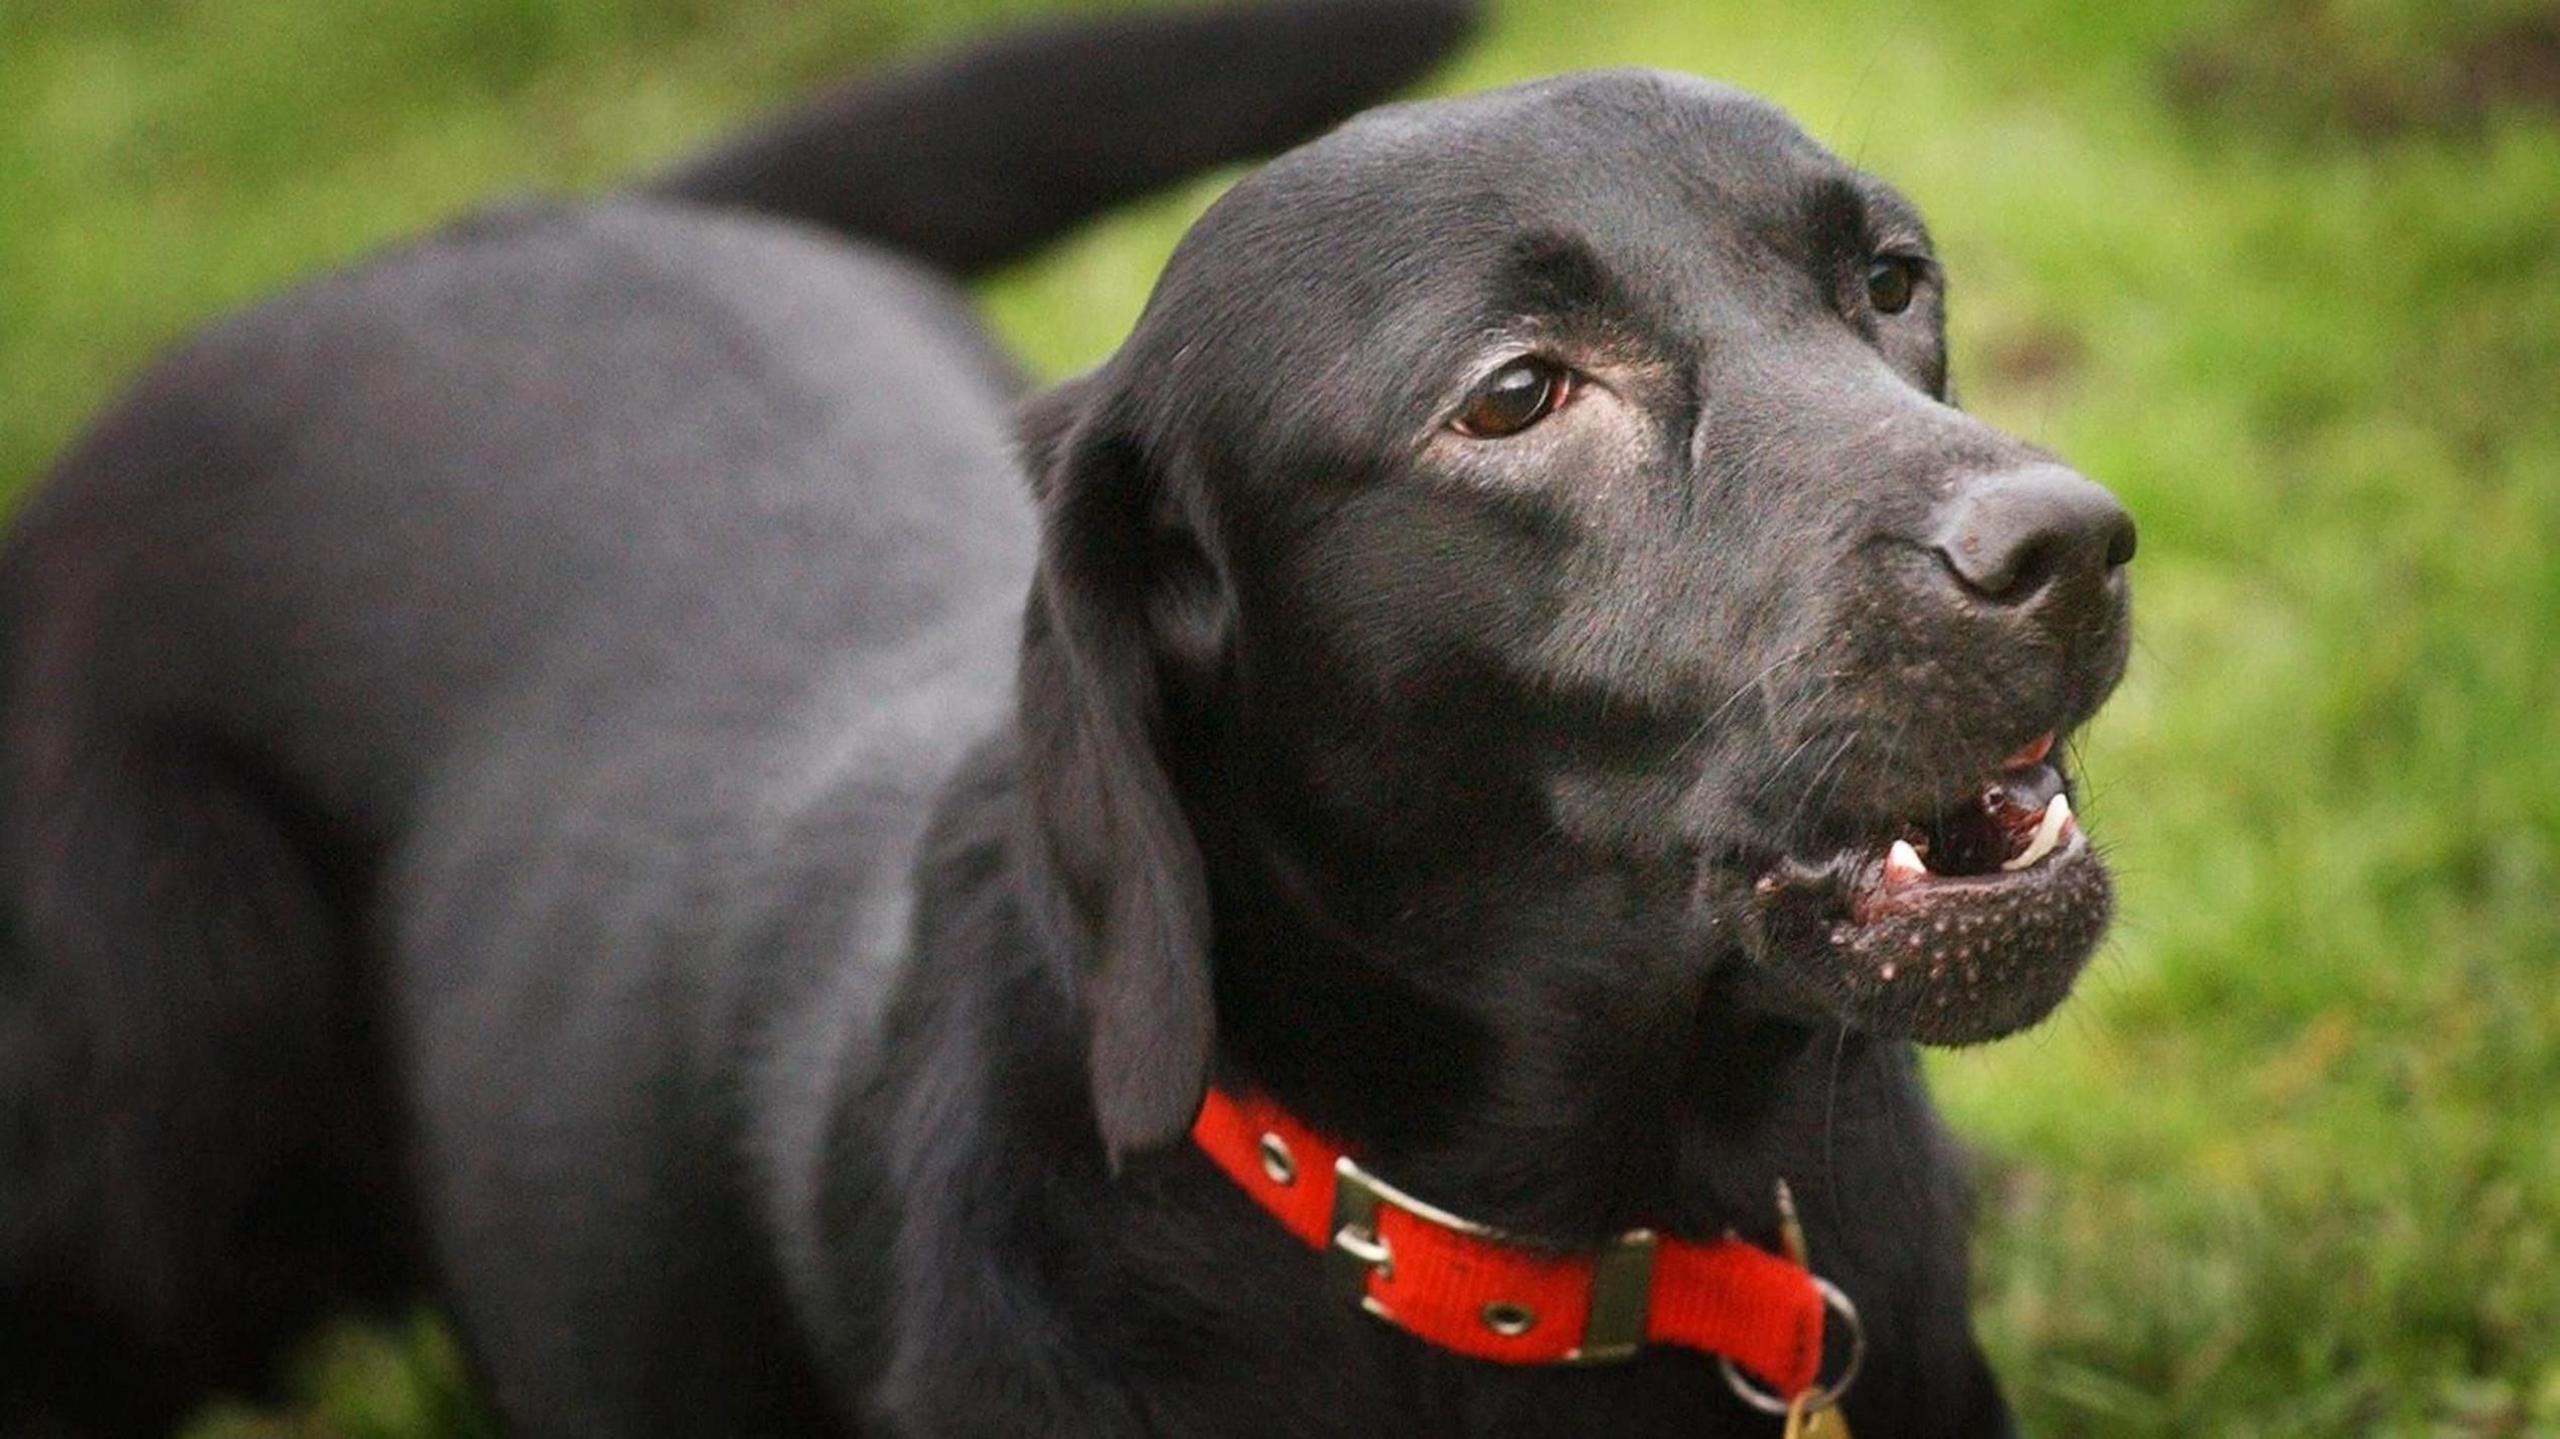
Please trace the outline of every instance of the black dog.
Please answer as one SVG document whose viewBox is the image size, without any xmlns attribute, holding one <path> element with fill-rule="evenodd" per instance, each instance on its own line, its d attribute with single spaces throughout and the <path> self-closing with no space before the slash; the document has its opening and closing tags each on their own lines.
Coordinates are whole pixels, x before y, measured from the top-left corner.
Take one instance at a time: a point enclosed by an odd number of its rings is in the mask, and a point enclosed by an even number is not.
<svg viewBox="0 0 2560 1439">
<path fill-rule="evenodd" d="M 1909 206 L 1743 94 L 1668 75 L 1605 73 L 1376 113 L 1248 177 L 1191 231 L 1123 350 L 1028 410 L 1037 542 L 1004 441 L 1005 373 L 946 284 L 878 255 L 705 205 L 815 214 L 950 265 L 1007 254 L 1119 194 L 1403 75 L 1459 28 L 1448 11 L 1343 6 L 1297 59 L 1287 11 L 1124 32 L 1220 39 L 1149 76 L 1260 119 L 1118 142 L 1015 105 L 935 182 L 821 203 L 783 155 L 820 131 L 792 128 L 675 178 L 662 199 L 492 217 L 225 325 L 159 371 L 61 467 L 5 556 L 7 984 L 0 1005 L 0 1373 L 27 1433 L 234 1373 L 320 1304 L 438 1286 L 511 1427 L 553 1434 L 1674 1434 L 1775 1432 L 1702 1355 L 1658 1346 L 1606 1367 L 1513 1366 L 1441 1351 L 1337 1296 L 1320 1260 L 1184 1139 L 1207 1087 L 1274 1101 L 1399 1187 L 1561 1254 L 1634 1228 L 1777 1244 L 1776 1180 L 1801 1197 L 1812 1265 L 1856 1305 L 1866 1349 L 1845 1409 L 1858 1435 L 2002 1433 L 2008 1420 L 1968 1333 L 1959 1182 L 1908 1043 L 1979 1041 L 2036 1021 L 2061 998 L 2105 921 L 2109 890 L 2048 755 L 2121 673 L 2132 526 L 2100 489 L 1947 404 L 1940 274 Z M 918 163 L 931 76 L 854 127 L 847 169 Z M 1003 155 L 1041 136 L 1019 179 L 1054 185 L 1008 221 Z M 1079 64 L 1148 69 L 1107 45 Z"/>
</svg>

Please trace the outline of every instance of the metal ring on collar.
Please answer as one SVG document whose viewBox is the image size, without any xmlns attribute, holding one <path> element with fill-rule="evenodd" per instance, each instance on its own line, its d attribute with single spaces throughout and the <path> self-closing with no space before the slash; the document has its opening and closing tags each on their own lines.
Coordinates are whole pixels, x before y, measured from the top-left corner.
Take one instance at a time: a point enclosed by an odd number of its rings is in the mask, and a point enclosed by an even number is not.
<svg viewBox="0 0 2560 1439">
<path fill-rule="evenodd" d="M 1852 1339 L 1848 1360 L 1838 1378 L 1827 1387 L 1818 1389 L 1805 1401 L 1806 1412 L 1818 1412 L 1835 1406 L 1852 1385 L 1860 1370 L 1866 1349 L 1866 1337 L 1858 1311 L 1850 1299 L 1833 1284 L 1817 1275 L 1810 1276 L 1826 1306 L 1839 1314 L 1847 1324 Z M 1784 1416 L 1790 1411 L 1790 1402 L 1750 1379 L 1728 1358 L 1720 1355 L 1717 1360 L 1726 1382 L 1737 1397 L 1761 1412 Z"/>
</svg>

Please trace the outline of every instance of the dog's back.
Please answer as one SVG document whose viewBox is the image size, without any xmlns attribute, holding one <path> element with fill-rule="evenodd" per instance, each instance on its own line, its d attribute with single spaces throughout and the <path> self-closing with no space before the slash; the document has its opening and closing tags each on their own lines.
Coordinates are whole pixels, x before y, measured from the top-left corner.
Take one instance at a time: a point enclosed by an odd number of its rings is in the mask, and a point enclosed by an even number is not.
<svg viewBox="0 0 2560 1439">
<path fill-rule="evenodd" d="M 810 1098 L 704 1092 L 702 1072 L 806 1088 L 827 1036 L 761 1028 L 783 994 L 863 979 L 749 956 L 835 953 L 805 932 L 894 938 L 924 803 L 968 738 L 1002 718 L 1031 536 L 1008 441 L 1011 377 L 944 280 L 1028 251 L 1094 210 L 1214 162 L 1279 146 L 1404 80 L 1464 28 L 1457 6 L 1318 2 L 1041 32 L 848 91 L 616 202 L 495 212 L 220 326 L 157 370 L 61 464 L 0 555 L 0 1435 L 130 1431 L 166 1422 L 208 1386 L 255 1383 L 282 1338 L 330 1307 L 415 1294 L 428 1232 L 443 1264 L 476 1264 L 469 1332 L 484 1350 L 560 1341 L 545 1294 L 580 1285 L 578 1347 L 635 1354 L 652 1383 L 606 1398 L 561 1387 L 544 1406 L 580 1432 L 729 1432 L 810 1418 L 825 1405 L 782 1323 L 790 1224 L 744 1191 L 816 1182 L 760 1163 L 825 1151 Z M 856 996 L 826 994 L 800 1010 L 839 1024 Z M 646 1113 L 599 1110 L 594 1094 L 639 1096 Z M 557 1213 L 504 1198 L 559 1193 Z M 895 247 L 852 251 L 820 230 Z"/>
</svg>

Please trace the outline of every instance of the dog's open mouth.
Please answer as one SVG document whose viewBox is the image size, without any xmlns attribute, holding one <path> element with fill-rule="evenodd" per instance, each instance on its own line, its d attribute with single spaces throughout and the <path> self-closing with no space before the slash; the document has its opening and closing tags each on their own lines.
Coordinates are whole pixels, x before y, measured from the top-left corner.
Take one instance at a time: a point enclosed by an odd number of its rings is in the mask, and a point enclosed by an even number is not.
<svg viewBox="0 0 2560 1439">
<path fill-rule="evenodd" d="M 2052 761 L 2055 737 L 2048 732 L 2014 753 L 1975 789 L 1890 832 L 1815 861 L 1786 856 L 1758 876 L 1753 897 L 1762 933 L 1761 959 L 1862 1029 L 1943 1044 L 1977 1043 L 2016 1031 L 2043 1018 L 2063 999 L 2104 929 L 2113 901 L 2107 872 L 2072 815 L 2065 777 Z"/>
</svg>

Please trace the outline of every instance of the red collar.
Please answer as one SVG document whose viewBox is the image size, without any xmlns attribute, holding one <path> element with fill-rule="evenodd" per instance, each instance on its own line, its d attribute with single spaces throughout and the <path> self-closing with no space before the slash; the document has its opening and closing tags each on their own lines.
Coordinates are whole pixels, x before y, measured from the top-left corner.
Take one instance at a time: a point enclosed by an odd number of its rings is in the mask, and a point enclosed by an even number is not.
<svg viewBox="0 0 2560 1439">
<path fill-rule="evenodd" d="M 1581 1363 L 1623 1359 L 1648 1343 L 1679 1346 L 1726 1358 L 1790 1399 L 1813 1385 L 1821 1359 L 1827 1285 L 1797 1264 L 1731 1237 L 1701 1243 L 1634 1230 L 1595 1252 L 1565 1255 L 1543 1252 L 1386 1186 L 1268 1099 L 1234 1097 L 1212 1088 L 1191 1133 L 1199 1146 L 1233 1181 L 1301 1241 L 1326 1253 L 1344 1298 L 1437 1347 L 1473 1357 L 1517 1364 Z"/>
</svg>

